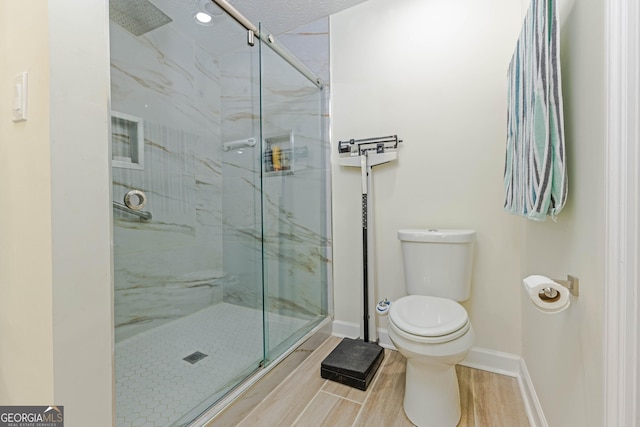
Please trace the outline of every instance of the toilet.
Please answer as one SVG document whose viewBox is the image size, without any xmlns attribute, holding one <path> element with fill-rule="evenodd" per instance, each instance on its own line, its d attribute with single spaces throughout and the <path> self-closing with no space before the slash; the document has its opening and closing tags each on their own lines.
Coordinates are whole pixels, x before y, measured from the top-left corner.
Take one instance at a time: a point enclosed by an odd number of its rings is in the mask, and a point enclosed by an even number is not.
<svg viewBox="0 0 640 427">
<path fill-rule="evenodd" d="M 404 410 L 408 418 L 418 427 L 453 427 L 457 425 L 461 416 L 459 391 L 455 366 L 465 358 L 474 341 L 474 333 L 466 311 L 458 302 L 469 299 L 475 230 L 417 229 L 403 229 L 398 231 L 398 237 L 401 242 L 407 296 L 394 301 L 390 306 L 388 314 L 388 334 L 394 345 L 407 360 L 405 381 Z"/>
</svg>

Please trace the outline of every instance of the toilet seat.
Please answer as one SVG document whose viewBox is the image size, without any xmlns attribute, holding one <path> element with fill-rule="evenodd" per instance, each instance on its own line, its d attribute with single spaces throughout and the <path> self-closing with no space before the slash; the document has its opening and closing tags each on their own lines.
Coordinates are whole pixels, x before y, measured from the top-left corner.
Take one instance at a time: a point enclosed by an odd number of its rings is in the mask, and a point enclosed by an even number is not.
<svg viewBox="0 0 640 427">
<path fill-rule="evenodd" d="M 407 339 L 418 342 L 431 343 L 440 343 L 450 341 L 461 336 L 469 330 L 470 324 L 466 310 L 458 303 L 452 300 L 437 297 L 418 295 L 408 295 L 392 303 L 389 312 L 389 319 L 397 333 Z"/>
</svg>

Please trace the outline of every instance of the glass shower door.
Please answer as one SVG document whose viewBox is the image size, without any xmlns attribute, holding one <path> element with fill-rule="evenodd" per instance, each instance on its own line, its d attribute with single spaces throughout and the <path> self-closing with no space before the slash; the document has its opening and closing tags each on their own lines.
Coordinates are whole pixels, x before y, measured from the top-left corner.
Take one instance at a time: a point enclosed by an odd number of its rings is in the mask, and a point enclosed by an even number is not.
<svg viewBox="0 0 640 427">
<path fill-rule="evenodd" d="M 251 144 L 261 140 L 259 122 L 259 50 L 245 45 L 246 35 L 228 16 L 216 16 L 216 26 L 201 26 L 192 18 L 199 3 L 159 1 L 145 6 L 145 15 L 137 17 L 125 0 L 111 1 L 111 69 L 113 216 L 115 327 L 116 420 L 118 427 L 150 425 L 183 425 L 196 417 L 262 365 L 264 355 L 262 278 L 260 146 Z M 127 208 L 124 196 L 134 190 L 135 201 Z"/>
<path fill-rule="evenodd" d="M 269 47 L 273 42 L 264 37 L 261 41 L 261 112 L 263 164 L 262 192 L 264 243 L 263 250 L 265 327 L 265 364 L 277 359 L 327 315 L 327 271 L 329 243 L 327 220 L 327 205 L 328 147 L 325 143 L 323 104 L 324 92 Z M 262 24 L 259 31 L 264 35 L 271 34 Z"/>
</svg>

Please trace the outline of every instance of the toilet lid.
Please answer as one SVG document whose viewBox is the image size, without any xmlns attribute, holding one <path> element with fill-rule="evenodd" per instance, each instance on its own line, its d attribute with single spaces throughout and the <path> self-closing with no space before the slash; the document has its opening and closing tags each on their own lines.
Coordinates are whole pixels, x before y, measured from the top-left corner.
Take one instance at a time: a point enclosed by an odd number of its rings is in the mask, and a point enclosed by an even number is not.
<svg viewBox="0 0 640 427">
<path fill-rule="evenodd" d="M 397 327 L 410 334 L 426 337 L 434 337 L 448 335 L 462 328 L 468 321 L 468 316 L 466 310 L 458 303 L 452 300 L 436 297 L 428 296 L 410 295 L 393 302 L 390 307 L 389 314 L 391 320 Z"/>
</svg>

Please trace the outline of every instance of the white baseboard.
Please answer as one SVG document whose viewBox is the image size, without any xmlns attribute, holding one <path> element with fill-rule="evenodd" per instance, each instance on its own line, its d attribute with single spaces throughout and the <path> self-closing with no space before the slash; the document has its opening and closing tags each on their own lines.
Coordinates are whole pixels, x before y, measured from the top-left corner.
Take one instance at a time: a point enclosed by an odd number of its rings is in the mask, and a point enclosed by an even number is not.
<svg viewBox="0 0 640 427">
<path fill-rule="evenodd" d="M 332 325 L 332 335 L 342 338 L 345 337 L 354 338 L 359 337 L 360 333 L 360 328 L 358 324 L 336 320 L 333 320 Z"/>
<path fill-rule="evenodd" d="M 524 361 L 520 356 L 473 346 L 470 350 L 468 355 L 459 365 L 517 378 L 528 419 L 532 427 L 548 427 L 539 401 Z M 360 333 L 360 328 L 358 324 L 333 320 L 332 332 L 333 336 L 356 338 Z M 382 347 L 397 350 L 389 338 L 387 329 L 378 328 L 379 343 Z"/>
<path fill-rule="evenodd" d="M 473 346 L 470 350 L 467 356 L 459 365 L 512 377 L 518 377 L 520 367 L 521 357 L 513 354 L 496 351 Z"/>
<path fill-rule="evenodd" d="M 356 338 L 360 336 L 360 327 L 358 324 L 334 320 L 333 322 L 332 335 L 343 338 L 343 337 Z M 390 340 L 386 329 L 378 328 L 378 337 L 380 346 L 394 350 L 397 350 L 393 344 Z"/>
<path fill-rule="evenodd" d="M 517 377 L 520 370 L 520 357 L 515 355 L 485 349 L 477 347 L 472 347 L 466 359 L 461 364 L 461 365 L 509 376 L 513 377 Z M 334 320 L 333 323 L 332 333 L 334 336 L 355 338 L 359 336 L 360 332 L 360 328 L 358 324 Z M 388 330 L 380 328 L 378 330 L 379 344 L 383 347 L 396 350 L 388 335 Z"/>
<path fill-rule="evenodd" d="M 518 377 L 518 382 L 525 407 L 525 410 L 531 426 L 538 427 L 549 427 L 545 417 L 539 400 L 536 393 L 531 379 L 528 372 L 524 359 L 521 358 L 520 361 Z"/>
</svg>

